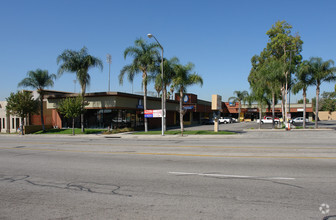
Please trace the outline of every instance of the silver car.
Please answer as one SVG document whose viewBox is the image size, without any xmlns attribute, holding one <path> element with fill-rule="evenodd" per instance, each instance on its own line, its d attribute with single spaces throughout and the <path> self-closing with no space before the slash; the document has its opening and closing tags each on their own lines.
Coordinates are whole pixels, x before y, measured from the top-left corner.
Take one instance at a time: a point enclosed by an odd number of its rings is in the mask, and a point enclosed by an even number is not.
<svg viewBox="0 0 336 220">
<path fill-rule="evenodd" d="M 295 117 L 297 118 L 293 118 L 290 122 L 291 123 L 303 123 L 303 119 L 304 121 L 303 117 Z M 306 122 L 308 122 L 308 120 L 306 117 Z"/>
</svg>

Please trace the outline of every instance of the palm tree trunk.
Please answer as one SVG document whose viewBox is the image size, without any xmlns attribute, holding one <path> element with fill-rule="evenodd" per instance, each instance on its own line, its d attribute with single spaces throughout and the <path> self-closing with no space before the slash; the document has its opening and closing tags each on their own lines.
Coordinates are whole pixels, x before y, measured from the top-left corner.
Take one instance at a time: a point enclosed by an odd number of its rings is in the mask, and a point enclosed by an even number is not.
<svg viewBox="0 0 336 220">
<path fill-rule="evenodd" d="M 273 91 L 272 96 L 272 129 L 274 129 L 275 125 L 275 120 L 274 122 L 275 114 L 275 94 Z"/>
<path fill-rule="evenodd" d="M 241 107 L 241 100 L 239 100 L 239 104 L 238 115 L 238 124 L 240 121 Z"/>
<path fill-rule="evenodd" d="M 82 109 L 86 108 L 85 107 L 85 99 L 84 101 L 85 95 L 86 85 L 82 85 L 82 95 L 81 93 L 82 97 Z M 84 114 L 82 111 L 81 116 L 81 130 L 83 134 L 85 132 L 84 123 Z"/>
<path fill-rule="evenodd" d="M 40 107 L 41 119 L 41 123 L 43 132 L 45 132 L 44 118 L 43 115 L 43 97 L 41 93 L 40 95 Z"/>
<path fill-rule="evenodd" d="M 143 79 L 144 95 L 144 111 L 147 110 L 147 82 L 146 73 L 144 73 L 143 75 Z M 148 132 L 148 121 L 146 117 L 144 119 L 145 132 Z"/>
<path fill-rule="evenodd" d="M 319 128 L 318 127 L 318 116 L 319 100 L 320 86 L 321 85 L 317 84 L 316 93 L 316 107 L 315 111 L 316 109 L 315 120 L 315 129 Z"/>
<path fill-rule="evenodd" d="M 282 113 L 283 123 L 285 123 L 285 116 L 286 118 L 285 111 L 285 102 L 284 95 L 285 97 L 284 93 L 284 89 L 282 87 L 281 92 L 282 98 L 281 103 Z"/>
<path fill-rule="evenodd" d="M 288 103 L 287 97 L 288 93 L 288 81 L 287 83 L 288 75 L 288 70 L 286 73 L 286 80 L 285 95 L 285 115 L 286 123 L 288 123 L 288 117 L 287 119 L 288 109 L 287 110 Z"/>
<path fill-rule="evenodd" d="M 181 135 L 183 136 L 184 127 L 183 124 L 183 111 L 182 104 L 183 90 L 184 89 L 180 88 L 180 119 Z"/>
<path fill-rule="evenodd" d="M 75 118 L 72 118 L 72 135 L 75 135 L 75 127 L 74 129 L 75 125 Z"/>
<path fill-rule="evenodd" d="M 306 126 L 306 90 L 304 87 L 303 92 L 303 102 L 304 106 L 303 113 L 303 127 L 305 130 Z"/>
</svg>

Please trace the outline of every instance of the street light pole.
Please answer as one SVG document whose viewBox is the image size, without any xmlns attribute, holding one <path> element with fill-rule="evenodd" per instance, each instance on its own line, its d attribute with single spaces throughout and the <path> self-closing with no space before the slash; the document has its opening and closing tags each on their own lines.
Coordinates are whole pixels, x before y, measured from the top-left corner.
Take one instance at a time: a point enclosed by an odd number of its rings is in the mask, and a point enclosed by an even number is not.
<svg viewBox="0 0 336 220">
<path fill-rule="evenodd" d="M 110 92 L 110 67 L 112 62 L 112 58 L 110 54 L 106 54 L 108 55 L 105 57 L 107 57 L 107 61 L 109 64 L 109 71 L 108 86 L 108 92 Z"/>
<path fill-rule="evenodd" d="M 163 64 L 164 66 L 163 57 L 163 52 L 164 50 L 162 46 L 156 38 L 155 36 L 149 33 L 148 35 L 147 33 L 148 38 L 152 38 L 153 37 L 158 44 L 162 51 L 161 56 L 161 69 L 162 93 L 162 99 L 161 97 L 162 104 L 161 102 L 162 108 L 162 136 L 164 136 L 164 132 L 166 129 L 165 121 L 166 113 L 165 101 L 166 95 L 164 91 L 165 91 L 164 84 L 164 75 Z"/>
</svg>

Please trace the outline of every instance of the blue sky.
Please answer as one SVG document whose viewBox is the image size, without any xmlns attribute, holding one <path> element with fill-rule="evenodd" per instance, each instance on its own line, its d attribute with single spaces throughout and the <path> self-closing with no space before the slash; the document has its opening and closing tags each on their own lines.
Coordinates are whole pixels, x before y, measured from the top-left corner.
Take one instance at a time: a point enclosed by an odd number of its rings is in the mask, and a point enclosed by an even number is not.
<svg viewBox="0 0 336 220">
<path fill-rule="evenodd" d="M 302 1 L 259 1 L 183 0 L 158 1 L 150 0 L 91 1 L 81 0 L 43 0 L 23 1 L 1 1 L 0 14 L 0 77 L 1 81 L 0 92 L 0 100 L 4 100 L 10 93 L 18 90 L 17 84 L 25 77 L 27 72 L 38 68 L 45 69 L 52 73 L 57 73 L 56 58 L 66 49 L 78 50 L 86 45 L 90 54 L 99 58 L 104 62 L 104 70 L 92 69 L 89 72 L 91 76 L 91 83 L 86 92 L 100 92 L 108 90 L 108 65 L 106 61 L 106 53 L 112 54 L 111 77 L 111 91 L 132 92 L 132 86 L 125 77 L 123 85 L 119 85 L 118 76 L 123 66 L 130 63 L 131 59 L 124 60 L 123 51 L 134 43 L 136 38 L 143 37 L 149 42 L 154 41 L 146 37 L 147 33 L 153 33 L 165 49 L 165 57 L 170 58 L 177 55 L 183 65 L 189 62 L 195 63 L 195 71 L 204 78 L 204 87 L 194 86 L 188 88 L 188 92 L 198 94 L 199 99 L 210 100 L 212 94 L 222 95 L 224 102 L 237 90 L 249 90 L 247 79 L 251 67 L 250 60 L 253 55 L 258 54 L 266 45 L 268 40 L 266 33 L 277 20 L 285 20 L 293 26 L 293 33 L 298 32 L 304 42 L 302 55 L 305 60 L 313 56 L 336 60 L 336 35 L 335 22 L 336 1 L 331 0 L 313 1 L 308 0 Z M 72 92 L 75 88 L 74 84 L 75 74 L 66 73 L 56 80 L 52 90 L 68 91 Z M 142 91 L 140 73 L 133 82 L 133 92 Z M 323 84 L 321 91 L 332 91 L 335 84 Z M 308 92 L 308 98 L 314 97 L 315 88 L 311 87 Z M 149 86 L 149 91 L 155 91 L 152 82 Z M 293 95 L 292 102 L 302 97 Z M 77 82 L 76 93 L 81 90 Z"/>
</svg>

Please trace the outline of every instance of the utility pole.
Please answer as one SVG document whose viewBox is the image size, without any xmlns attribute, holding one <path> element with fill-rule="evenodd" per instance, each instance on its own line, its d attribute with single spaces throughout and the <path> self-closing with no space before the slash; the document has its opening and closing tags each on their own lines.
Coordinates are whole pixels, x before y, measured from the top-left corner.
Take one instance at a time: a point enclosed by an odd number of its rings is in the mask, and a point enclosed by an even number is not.
<svg viewBox="0 0 336 220">
<path fill-rule="evenodd" d="M 110 54 L 107 54 L 106 58 L 107 56 L 107 63 L 109 63 L 109 70 L 108 85 L 108 92 L 110 92 L 110 67 L 112 62 L 112 58 Z"/>
</svg>

